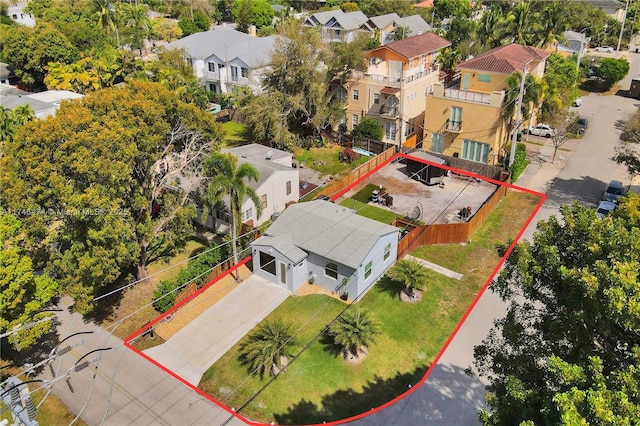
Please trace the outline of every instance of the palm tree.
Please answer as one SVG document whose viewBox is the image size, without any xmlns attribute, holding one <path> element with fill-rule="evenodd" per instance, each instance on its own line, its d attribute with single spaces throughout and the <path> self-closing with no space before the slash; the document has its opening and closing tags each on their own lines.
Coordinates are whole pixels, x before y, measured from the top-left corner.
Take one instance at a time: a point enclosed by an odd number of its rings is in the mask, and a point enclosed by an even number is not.
<svg viewBox="0 0 640 426">
<path fill-rule="evenodd" d="M 532 107 L 537 107 L 540 103 L 543 97 L 544 86 L 541 80 L 531 74 L 527 74 L 525 80 L 525 90 L 523 94 L 522 111 L 523 121 L 527 120 L 531 117 Z M 507 121 L 511 121 L 514 115 L 516 108 L 517 100 L 519 93 L 521 81 L 521 73 L 515 72 L 506 77 L 506 81 L 509 86 L 506 96 L 505 102 L 505 106 L 503 110 L 503 118 Z"/>
<path fill-rule="evenodd" d="M 261 378 L 267 375 L 275 375 L 275 371 L 286 366 L 289 349 L 297 344 L 294 334 L 292 325 L 285 323 L 281 320 L 276 320 L 267 322 L 260 326 L 252 333 L 248 337 L 247 341 L 241 344 L 240 348 L 241 358 L 245 363 L 249 364 L 251 369 L 259 372 Z"/>
<path fill-rule="evenodd" d="M 374 343 L 379 332 L 377 324 L 373 322 L 366 311 L 357 306 L 354 308 L 349 309 L 332 324 L 329 329 L 329 333 L 333 338 L 334 342 L 342 348 L 345 358 L 352 356 L 357 359 L 361 354 L 366 355 L 365 348 Z"/>
<path fill-rule="evenodd" d="M 490 47 L 493 48 L 500 46 L 508 34 L 506 27 L 506 17 L 505 19 L 501 6 L 493 3 L 489 10 L 484 13 L 477 29 L 477 37 L 481 43 Z"/>
<path fill-rule="evenodd" d="M 414 289 L 423 289 L 428 278 L 428 271 L 422 264 L 415 259 L 404 259 L 397 262 L 395 266 L 388 272 L 388 276 L 395 281 L 397 281 L 405 285 L 405 291 L 412 299 L 414 295 Z"/>
<path fill-rule="evenodd" d="M 532 37 L 532 29 L 536 20 L 537 15 L 532 12 L 529 2 L 520 0 L 509 12 L 504 22 L 507 26 L 509 33 L 513 36 L 512 41 L 517 44 L 526 45 L 530 44 L 529 42 Z"/>
<path fill-rule="evenodd" d="M 246 181 L 258 181 L 259 173 L 254 167 L 247 163 L 237 164 L 237 158 L 230 154 L 215 153 L 205 162 L 205 175 L 211 178 L 208 185 L 207 196 L 207 204 L 211 208 L 228 196 L 230 213 L 230 225 L 234 264 L 238 264 L 237 241 L 237 236 L 241 223 L 242 205 L 246 198 L 251 199 L 255 205 L 257 218 L 261 217 L 262 211 L 261 200 L 253 189 L 248 186 Z"/>
<path fill-rule="evenodd" d="M 98 19 L 98 25 L 108 33 L 115 32 L 116 38 L 117 48 L 120 44 L 117 24 L 116 9 L 110 0 L 94 0 L 95 13 Z"/>
</svg>

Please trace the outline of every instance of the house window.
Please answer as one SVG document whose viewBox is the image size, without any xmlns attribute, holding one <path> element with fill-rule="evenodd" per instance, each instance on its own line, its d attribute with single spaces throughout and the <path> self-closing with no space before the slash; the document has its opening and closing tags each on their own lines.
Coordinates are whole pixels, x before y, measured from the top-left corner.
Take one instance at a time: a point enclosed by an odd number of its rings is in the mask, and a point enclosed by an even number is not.
<svg viewBox="0 0 640 426">
<path fill-rule="evenodd" d="M 443 153 L 444 145 L 444 135 L 440 133 L 433 133 L 432 135 L 430 151 L 438 153 Z"/>
<path fill-rule="evenodd" d="M 385 247 L 384 251 L 384 255 L 383 258 L 385 262 L 390 256 L 391 250 L 391 244 L 387 244 Z"/>
<path fill-rule="evenodd" d="M 474 141 L 465 139 L 463 141 L 462 158 L 469 160 L 483 163 L 487 163 L 488 159 L 489 149 L 489 145 L 484 143 Z"/>
<path fill-rule="evenodd" d="M 209 91 L 216 93 L 218 93 L 218 88 L 217 83 L 209 83 L 208 88 L 209 86 Z"/>
<path fill-rule="evenodd" d="M 234 66 L 232 66 L 231 69 L 231 80 L 234 81 L 238 81 L 238 67 Z"/>
<path fill-rule="evenodd" d="M 374 96 L 374 101 L 373 99 L 374 104 L 379 104 L 380 102 L 380 95 L 379 93 L 375 93 Z"/>
<path fill-rule="evenodd" d="M 478 81 L 481 82 L 491 82 L 492 78 L 491 74 L 478 74 Z"/>
<path fill-rule="evenodd" d="M 366 264 L 365 269 L 364 278 L 367 279 L 371 276 L 372 272 L 372 261 L 370 261 L 370 262 Z"/>
<path fill-rule="evenodd" d="M 451 109 L 449 127 L 451 129 L 459 129 L 461 125 L 462 119 L 461 121 L 462 109 L 461 107 L 452 106 Z"/>
<path fill-rule="evenodd" d="M 327 262 L 325 265 L 325 275 L 332 278 L 337 280 L 338 274 L 338 268 L 336 263 L 331 262 Z"/>
<path fill-rule="evenodd" d="M 404 133 L 405 137 L 407 137 L 412 134 L 415 133 L 415 120 L 416 119 L 412 118 L 407 121 L 406 122 L 405 132 Z"/>
<path fill-rule="evenodd" d="M 248 78 L 248 68 L 246 68 L 242 67 L 241 70 L 241 76 L 244 78 Z"/>
<path fill-rule="evenodd" d="M 358 100 L 359 98 L 359 90 L 355 89 L 353 91 L 353 98 L 354 100 Z"/>
<path fill-rule="evenodd" d="M 357 114 L 353 114 L 353 119 L 352 117 L 353 125 L 354 128 L 358 125 L 359 121 L 359 116 Z"/>
<path fill-rule="evenodd" d="M 264 252 L 260 251 L 260 269 L 271 274 L 271 275 L 276 276 L 276 264 L 275 257 Z"/>
<path fill-rule="evenodd" d="M 260 199 L 261 201 L 261 205 L 263 209 L 266 209 L 267 207 L 267 195 L 265 194 L 263 195 L 262 195 Z"/>
<path fill-rule="evenodd" d="M 217 220 L 220 220 L 226 223 L 230 223 L 230 216 L 228 212 L 229 211 L 225 211 L 217 209 L 215 211 L 215 216 Z"/>
<path fill-rule="evenodd" d="M 209 62 L 208 65 L 208 71 L 211 72 L 215 72 L 216 70 L 216 64 L 214 63 Z"/>
<path fill-rule="evenodd" d="M 291 186 L 291 181 L 287 181 L 286 184 L 286 195 L 290 195 L 292 191 Z"/>
<path fill-rule="evenodd" d="M 243 221 L 245 221 L 245 222 L 251 219 L 253 214 L 252 209 L 253 208 L 250 208 L 246 210 L 244 216 Z"/>
<path fill-rule="evenodd" d="M 395 140 L 396 134 L 396 123 L 394 122 L 386 122 L 385 127 L 385 138 L 388 139 Z"/>
</svg>

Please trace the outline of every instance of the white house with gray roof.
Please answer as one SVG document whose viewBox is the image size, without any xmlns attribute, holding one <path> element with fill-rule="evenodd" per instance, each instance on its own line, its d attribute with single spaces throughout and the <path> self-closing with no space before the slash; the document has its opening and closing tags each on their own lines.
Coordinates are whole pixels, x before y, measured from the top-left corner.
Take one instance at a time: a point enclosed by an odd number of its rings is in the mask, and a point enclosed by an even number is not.
<svg viewBox="0 0 640 426">
<path fill-rule="evenodd" d="M 247 182 L 247 186 L 254 190 L 260 199 L 262 207 L 262 214 L 258 218 L 256 207 L 251 199 L 245 199 L 241 207 L 242 223 L 248 224 L 255 227 L 260 225 L 271 219 L 280 215 L 290 203 L 299 201 L 299 169 L 292 167 L 292 153 L 257 144 L 251 144 L 232 148 L 224 149 L 220 151 L 233 154 L 238 160 L 238 164 L 247 163 L 253 166 L 258 172 L 260 180 Z M 202 225 L 221 233 L 229 233 L 230 220 L 228 205 L 228 197 L 223 202 L 223 207 L 213 212 Z"/>
<path fill-rule="evenodd" d="M 367 292 L 373 285 L 396 261 L 400 229 L 356 214 L 354 210 L 323 200 L 316 200 L 289 206 L 258 239 L 252 243 L 252 260 L 254 273 L 286 288 L 291 291 L 295 291 L 307 281 L 341 295 L 347 294 L 349 299 L 355 300 Z"/>
<path fill-rule="evenodd" d="M 218 93 L 237 93 L 240 89 L 245 88 L 256 94 L 261 91 L 263 74 L 271 62 L 271 56 L 279 36 L 257 37 L 229 28 L 218 28 L 213 30 L 193 34 L 166 45 L 170 49 L 182 49 L 196 76 L 207 91 Z"/>
<path fill-rule="evenodd" d="M 372 35 L 373 31 L 367 23 L 368 19 L 366 15 L 360 11 L 350 12 L 346 13 L 340 9 L 314 13 L 306 18 L 302 25 L 309 28 L 320 28 L 323 41 L 328 42 L 349 42 L 353 41 L 357 34 L 363 32 Z"/>
</svg>

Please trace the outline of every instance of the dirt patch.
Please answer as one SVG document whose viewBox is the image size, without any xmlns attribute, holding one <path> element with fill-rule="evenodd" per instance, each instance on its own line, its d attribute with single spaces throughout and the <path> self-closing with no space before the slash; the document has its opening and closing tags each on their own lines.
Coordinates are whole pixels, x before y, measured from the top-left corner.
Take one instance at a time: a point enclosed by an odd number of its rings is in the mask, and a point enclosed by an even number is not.
<svg viewBox="0 0 640 426">
<path fill-rule="evenodd" d="M 208 288 L 168 317 L 155 327 L 155 333 L 161 338 L 166 341 L 185 326 L 224 297 L 241 284 L 236 282 L 232 275 L 228 274 Z M 238 268 L 240 276 L 243 280 L 253 274 L 244 264 Z"/>
<path fill-rule="evenodd" d="M 353 302 L 349 299 L 345 300 L 341 299 L 339 295 L 324 288 L 318 285 L 310 284 L 306 282 L 295 291 L 294 296 L 303 296 L 315 294 L 323 294 L 346 303 L 350 303 Z"/>
</svg>

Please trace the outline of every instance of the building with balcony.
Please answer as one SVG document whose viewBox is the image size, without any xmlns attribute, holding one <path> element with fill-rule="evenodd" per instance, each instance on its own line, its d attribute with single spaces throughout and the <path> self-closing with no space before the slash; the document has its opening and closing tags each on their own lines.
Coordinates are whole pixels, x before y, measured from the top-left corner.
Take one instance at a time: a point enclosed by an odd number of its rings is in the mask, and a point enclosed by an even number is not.
<svg viewBox="0 0 640 426">
<path fill-rule="evenodd" d="M 373 31 L 367 23 L 368 19 L 366 15 L 360 11 L 350 12 L 346 13 L 340 9 L 314 13 L 307 17 L 302 24 L 303 27 L 312 28 L 317 28 L 321 31 L 322 40 L 326 42 L 352 42 L 359 33 L 365 33 L 373 35 Z"/>
<path fill-rule="evenodd" d="M 345 85 L 346 94 L 345 121 L 347 129 L 352 130 L 364 117 L 372 117 L 380 122 L 384 130 L 383 141 L 400 145 L 407 143 L 412 144 L 417 140 L 420 132 L 419 126 L 423 120 L 425 96 L 440 79 L 440 70 L 436 60 L 441 49 L 451 45 L 449 41 L 432 33 L 426 33 L 390 43 L 369 51 L 368 56 L 369 60 L 365 71 L 354 71 Z"/>
<path fill-rule="evenodd" d="M 450 88 L 438 83 L 426 97 L 424 123 L 424 137 L 421 144 L 424 150 L 488 164 L 498 164 L 501 148 L 510 141 L 511 120 L 504 117 L 505 92 L 510 88 L 505 78 L 515 72 L 522 73 L 526 67 L 527 73 L 539 77 L 543 76 L 546 59 L 550 53 L 540 49 L 514 44 L 493 49 L 481 55 L 458 64 L 459 77 Z"/>
<path fill-rule="evenodd" d="M 248 90 L 255 94 L 261 91 L 263 72 L 268 69 L 278 36 L 257 37 L 228 28 L 219 28 L 212 30 L 193 34 L 166 45 L 170 49 L 183 49 L 186 58 L 192 66 L 194 73 L 206 90 L 218 93 L 236 94 L 241 90 Z"/>
</svg>

